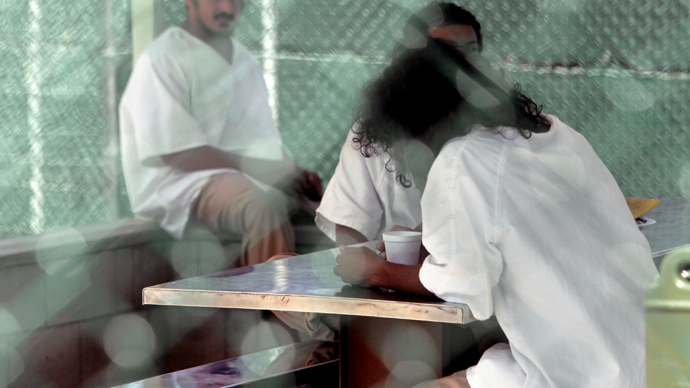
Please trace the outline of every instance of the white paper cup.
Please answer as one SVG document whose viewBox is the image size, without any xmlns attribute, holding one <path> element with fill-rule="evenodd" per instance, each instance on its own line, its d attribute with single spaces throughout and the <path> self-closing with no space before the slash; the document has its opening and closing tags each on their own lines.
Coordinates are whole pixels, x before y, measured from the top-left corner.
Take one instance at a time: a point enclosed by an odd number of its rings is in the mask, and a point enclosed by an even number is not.
<svg viewBox="0 0 690 388">
<path fill-rule="evenodd" d="M 409 265 L 414 265 L 418 264 L 418 259 L 421 245 L 422 233 L 413 231 L 393 231 L 383 233 L 383 240 L 385 245 L 387 260 L 394 263 Z"/>
</svg>

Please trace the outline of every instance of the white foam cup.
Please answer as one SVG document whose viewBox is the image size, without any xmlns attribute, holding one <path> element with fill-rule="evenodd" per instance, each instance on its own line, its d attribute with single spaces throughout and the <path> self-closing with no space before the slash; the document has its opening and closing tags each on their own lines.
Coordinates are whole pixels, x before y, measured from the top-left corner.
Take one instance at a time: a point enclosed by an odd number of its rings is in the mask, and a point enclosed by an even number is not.
<svg viewBox="0 0 690 388">
<path fill-rule="evenodd" d="M 409 265 L 414 265 L 418 264 L 418 259 L 421 245 L 422 233 L 413 231 L 393 231 L 383 233 L 383 239 L 385 246 L 387 260 L 394 263 Z"/>
</svg>

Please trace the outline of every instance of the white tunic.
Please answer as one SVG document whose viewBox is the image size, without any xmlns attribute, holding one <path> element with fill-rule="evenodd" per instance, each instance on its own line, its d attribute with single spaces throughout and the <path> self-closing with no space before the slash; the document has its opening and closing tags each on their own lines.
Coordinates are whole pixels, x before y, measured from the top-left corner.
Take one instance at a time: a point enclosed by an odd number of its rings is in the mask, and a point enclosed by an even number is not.
<svg viewBox="0 0 690 388">
<path fill-rule="evenodd" d="M 241 155 L 267 158 L 280 153 L 280 137 L 270 111 L 266 89 L 260 64 L 242 44 L 232 38 L 227 42 L 235 47 L 231 64 L 215 50 L 179 27 L 171 27 L 150 45 L 137 62 L 121 101 L 120 114 L 121 151 L 125 178 L 132 208 L 135 213 L 159 221 L 164 229 L 176 237 L 181 237 L 188 219 L 191 205 L 210 176 L 231 169 L 217 169 L 189 172 L 174 169 L 164 163 L 161 156 L 203 146 L 211 146 Z"/>
<path fill-rule="evenodd" d="M 351 130 L 340 153 L 340 159 L 334 174 L 327 187 L 320 205 L 316 212 L 316 225 L 327 235 L 335 241 L 335 225 L 339 224 L 354 229 L 370 240 L 380 239 L 383 232 L 390 230 L 395 224 L 415 229 L 421 223 L 421 192 L 413 186 L 408 188 L 403 187 L 395 178 L 395 173 L 386 170 L 387 155 L 364 157 L 361 153 L 358 146 L 352 142 L 354 134 Z"/>
<path fill-rule="evenodd" d="M 504 128 L 500 132 L 476 129 L 465 137 L 452 140 L 442 150 L 431 169 L 422 202 L 424 229 L 423 243 L 430 253 L 421 268 L 420 279 L 426 288 L 445 300 L 469 304 L 474 317 L 484 320 L 494 313 L 510 342 L 510 347 L 495 347 L 486 352 L 478 365 L 468 370 L 468 381 L 473 388 L 496 387 L 542 387 L 565 388 L 645 387 L 644 289 L 657 273 L 647 241 L 639 230 L 613 177 L 583 137 L 553 116 L 548 116 L 553 123 L 551 131 L 524 139 L 514 129 Z"/>
</svg>

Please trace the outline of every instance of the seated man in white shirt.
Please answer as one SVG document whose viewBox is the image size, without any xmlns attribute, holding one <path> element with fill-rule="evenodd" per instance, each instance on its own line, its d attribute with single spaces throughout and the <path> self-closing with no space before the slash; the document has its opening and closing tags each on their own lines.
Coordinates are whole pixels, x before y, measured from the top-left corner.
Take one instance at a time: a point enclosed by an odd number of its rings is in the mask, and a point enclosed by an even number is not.
<svg viewBox="0 0 690 388">
<path fill-rule="evenodd" d="M 357 135 L 361 146 L 389 152 L 395 161 L 405 160 L 404 149 L 394 144 L 417 142 L 429 148 L 436 158 L 428 173 L 422 201 L 423 243 L 429 254 L 421 265 L 404 266 L 386 261 L 367 248 L 343 248 L 333 272 L 346 282 L 367 287 L 384 287 L 468 305 L 474 317 L 483 321 L 494 314 L 510 343 L 498 343 L 486 351 L 475 366 L 438 380 L 420 384 L 419 388 L 444 387 L 527 387 L 544 388 L 579 387 L 640 388 L 645 387 L 644 290 L 657 273 L 646 238 L 640 231 L 615 180 L 585 138 L 554 116 L 541 114 L 541 109 L 517 87 L 507 88 L 480 57 L 467 57 L 444 41 L 429 39 L 426 44 L 399 57 L 368 89 Z M 404 179 L 408 172 L 404 163 L 397 163 L 396 175 Z"/>
<path fill-rule="evenodd" d="M 319 228 L 339 245 L 347 245 L 380 239 L 383 233 L 398 227 L 410 229 L 421 229 L 421 209 L 419 204 L 424 183 L 411 180 L 405 185 L 397 180 L 388 154 L 377 154 L 374 149 L 369 157 L 365 157 L 353 134 L 358 130 L 356 123 L 341 150 L 339 163 L 329 183 L 317 212 L 316 223 Z M 470 53 L 482 52 L 482 37 L 480 24 L 470 12 L 461 7 L 451 3 L 438 3 L 434 2 L 415 13 L 405 27 L 401 41 L 395 51 L 399 52 L 406 46 L 414 46 L 419 39 L 424 39 L 428 36 L 444 39 L 460 49 Z M 424 164 L 424 160 L 418 160 L 410 165 Z M 424 28 L 418 29 L 418 23 L 426 23 Z"/>
<path fill-rule="evenodd" d="M 305 196 L 314 201 L 321 198 L 321 182 L 318 176 L 299 167 L 283 152 L 280 135 L 273 120 L 260 64 L 244 46 L 232 37 L 233 28 L 242 8 L 242 0 L 186 0 L 187 18 L 181 25 L 169 28 L 148 47 L 136 63 L 120 105 L 121 152 L 128 193 L 134 213 L 156 220 L 168 233 L 181 239 L 190 218 L 216 232 L 233 235 L 242 239 L 241 265 L 258 264 L 274 255 L 295 250 L 294 234 L 289 219 L 289 203 L 293 197 Z"/>
<path fill-rule="evenodd" d="M 394 164 L 389 155 L 371 148 L 361 148 L 356 135 L 358 131 L 356 122 L 341 150 L 339 163 L 327 187 L 317 212 L 316 225 L 340 246 L 382 239 L 382 233 L 391 230 L 422 229 L 422 218 L 420 202 L 424 185 L 424 176 L 409 177 L 404 181 L 395 176 Z M 442 39 L 462 51 L 470 54 L 479 53 L 483 48 L 481 26 L 472 13 L 456 4 L 443 2 L 432 2 L 412 15 L 403 29 L 403 37 L 395 49 L 393 57 L 404 51 L 405 47 L 415 46 L 431 37 Z M 326 325 L 322 319 L 330 319 L 314 313 L 296 313 L 274 312 L 282 319 L 294 328 L 319 338 L 333 338 L 334 335 L 328 326 L 334 326 L 332 318 Z M 487 321 L 474 323 L 463 328 L 470 331 L 480 351 L 504 337 L 493 318 Z M 427 166 L 434 158 L 423 147 L 407 154 L 410 158 L 404 163 L 412 168 Z M 383 249 L 383 245 L 379 243 L 379 249 Z"/>
</svg>

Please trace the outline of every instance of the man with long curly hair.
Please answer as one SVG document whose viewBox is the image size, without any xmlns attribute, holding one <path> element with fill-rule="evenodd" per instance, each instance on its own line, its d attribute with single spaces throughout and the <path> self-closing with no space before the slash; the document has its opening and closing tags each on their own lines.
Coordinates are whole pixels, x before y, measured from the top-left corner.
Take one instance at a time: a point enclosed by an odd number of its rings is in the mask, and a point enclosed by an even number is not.
<svg viewBox="0 0 690 388">
<path fill-rule="evenodd" d="M 431 37 L 419 45 L 403 50 L 386 70 L 367 89 L 354 138 L 364 156 L 377 155 L 388 157 L 400 183 L 425 181 L 422 200 L 423 244 L 428 254 L 420 265 L 405 266 L 389 262 L 368 248 L 342 248 L 333 272 L 346 282 L 366 287 L 382 287 L 468 305 L 475 319 L 484 320 L 494 315 L 509 341 L 488 348 L 475 366 L 418 387 L 554 387 L 645 387 L 644 316 L 642 306 L 644 290 L 657 273 L 647 241 L 638 228 L 616 182 L 585 138 L 554 116 L 546 113 L 517 87 L 508 87 L 483 58 L 473 54 L 466 55 L 444 39 Z M 416 158 L 420 149 L 431 156 L 431 166 L 423 168 Z"/>
<path fill-rule="evenodd" d="M 406 187 L 396 182 L 395 175 L 387 168 L 387 159 L 383 157 L 363 158 L 358 147 L 352 140 L 357 130 L 357 125 L 349 133 L 340 153 L 340 160 L 325 192 L 316 216 L 316 224 L 339 245 L 347 245 L 380 239 L 383 233 L 397 227 L 419 228 L 421 223 L 421 214 L 420 203 L 422 187 L 411 182 Z M 464 8 L 453 3 L 441 2 L 432 2 L 414 14 L 404 26 L 402 37 L 394 52 L 400 53 L 404 48 L 417 45 L 429 36 L 442 39 L 465 53 L 477 53 L 482 51 L 483 45 L 481 26 L 473 14 Z"/>
</svg>

